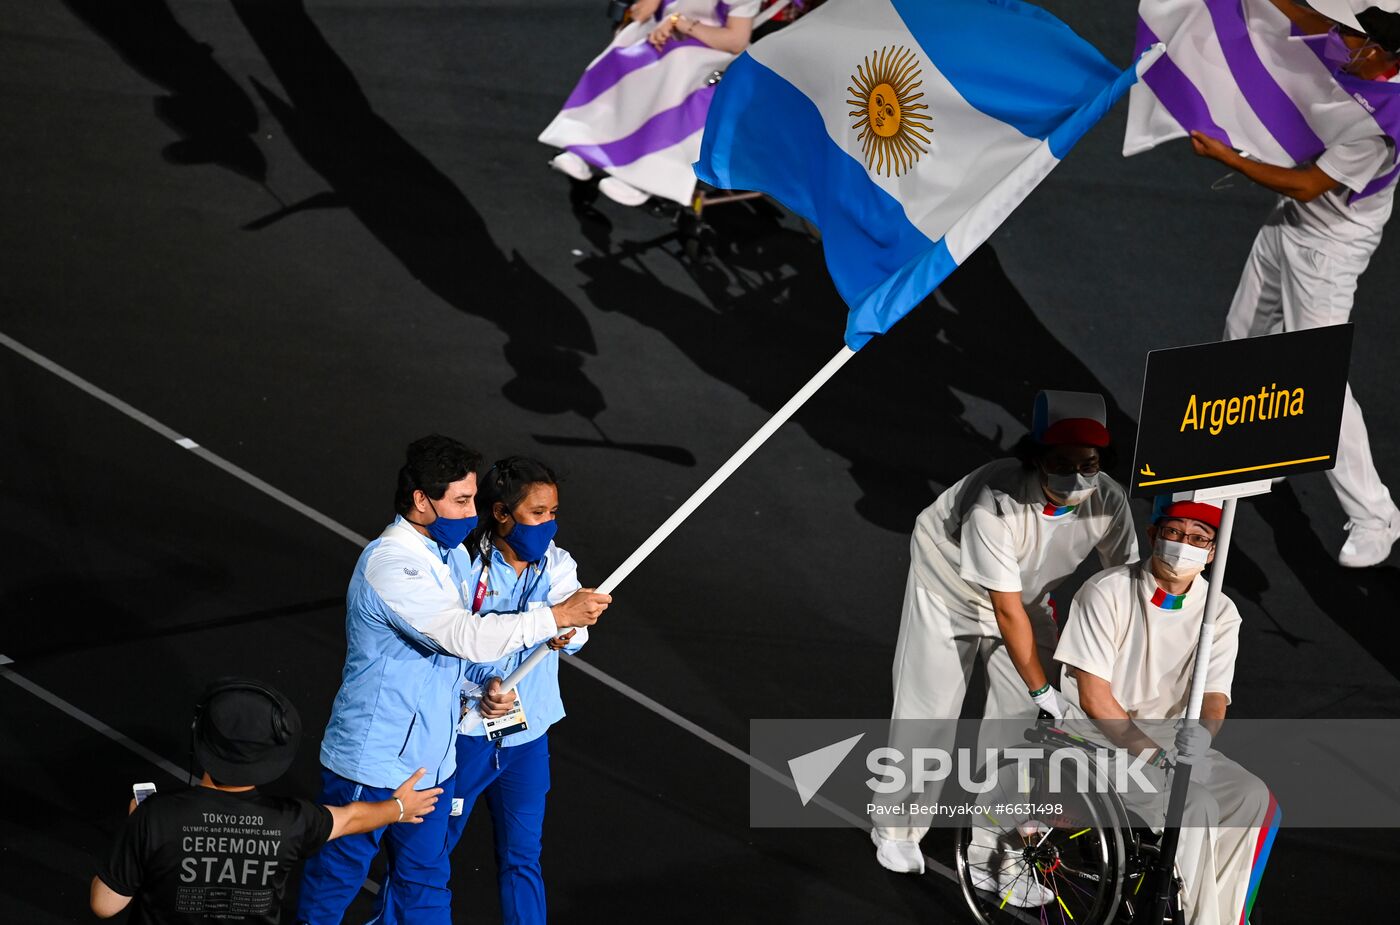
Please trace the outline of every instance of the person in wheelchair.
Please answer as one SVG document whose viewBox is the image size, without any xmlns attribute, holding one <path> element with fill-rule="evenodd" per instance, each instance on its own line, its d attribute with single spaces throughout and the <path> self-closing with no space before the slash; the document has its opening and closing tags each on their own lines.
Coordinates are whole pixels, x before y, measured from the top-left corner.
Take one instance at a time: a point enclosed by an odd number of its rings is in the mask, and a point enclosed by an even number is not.
<svg viewBox="0 0 1400 925">
<path fill-rule="evenodd" d="M 638 0 L 628 10 L 628 21 L 605 51 L 589 65 L 560 112 L 538 137 L 541 142 L 563 150 L 549 165 L 575 180 L 586 181 L 599 169 L 608 175 L 600 181 L 598 190 L 622 205 L 640 206 L 653 196 L 690 206 L 697 183 L 692 166 L 699 157 L 703 128 L 719 74 L 747 47 L 762 0 Z"/>
<path fill-rule="evenodd" d="M 894 700 L 890 739 L 897 748 L 933 744 L 902 740 L 924 735 L 924 720 L 957 718 L 978 662 L 986 667 L 986 701 L 971 715 L 1003 719 L 1033 719 L 1041 709 L 1061 716 L 1057 694 L 1048 677 L 1057 636 L 1051 592 L 1096 551 L 1104 567 L 1138 561 L 1135 527 L 1123 488 L 1100 470 L 1111 447 L 1103 396 L 1093 393 L 1042 390 L 1035 399 L 1031 432 L 1017 448 L 1017 457 L 988 463 L 961 479 L 918 516 L 911 542 L 911 559 L 893 668 Z M 928 821 L 884 815 L 872 830 L 878 864 L 899 873 L 923 873 L 925 864 L 919 844 L 930 828 Z M 1012 744 L 990 741 L 1009 726 L 993 721 L 983 726 L 981 745 Z"/>
<path fill-rule="evenodd" d="M 1208 586 L 1201 573 L 1214 556 L 1215 533 L 1221 523 L 1221 507 L 1208 503 L 1158 497 L 1147 532 L 1153 554 L 1140 565 L 1111 568 L 1091 577 L 1075 596 L 1054 658 L 1064 666 L 1061 687 L 1068 725 L 1085 716 L 1116 746 L 1147 758 L 1150 765 L 1166 771 L 1179 762 L 1192 764 L 1191 781 L 1176 861 L 1183 888 L 1182 905 L 1188 925 L 1234 925 L 1247 921 L 1281 813 L 1263 781 L 1209 746 L 1225 719 L 1231 695 L 1241 619 L 1232 601 L 1220 595 L 1199 725 L 1179 723 L 1186 711 Z M 1164 816 L 1166 786 L 1159 795 L 1122 794 L 1126 808 L 1148 818 Z"/>
</svg>

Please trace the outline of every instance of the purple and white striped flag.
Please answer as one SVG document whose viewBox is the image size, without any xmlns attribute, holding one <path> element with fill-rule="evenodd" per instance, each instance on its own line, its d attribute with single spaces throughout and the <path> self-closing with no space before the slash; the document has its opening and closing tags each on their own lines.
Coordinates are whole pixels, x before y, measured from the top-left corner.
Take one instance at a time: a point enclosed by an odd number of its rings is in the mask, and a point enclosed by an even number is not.
<svg viewBox="0 0 1400 925">
<path fill-rule="evenodd" d="M 695 38 L 677 37 L 658 50 L 646 40 L 663 16 L 681 14 L 708 25 L 721 25 L 732 16 L 755 18 L 759 12 L 760 0 L 665 0 L 652 20 L 629 23 L 589 66 L 558 114 L 538 138 L 541 142 L 573 152 L 591 165 L 651 194 L 689 205 L 696 183 L 692 165 L 699 155 L 702 134 L 718 74 L 732 62 L 735 54 L 710 48 Z"/>
<path fill-rule="evenodd" d="M 1262 161 L 1284 167 L 1313 162 L 1326 148 L 1380 133 L 1400 140 L 1400 84 L 1358 78 L 1342 70 L 1351 54 L 1336 32 L 1305 37 L 1270 0 L 1142 0 L 1138 10 L 1137 51 L 1162 41 L 1167 54 L 1131 89 L 1124 156 L 1138 153 L 1197 130 Z M 1395 181 L 1399 166 L 1372 181 L 1358 196 L 1369 196 Z"/>
</svg>

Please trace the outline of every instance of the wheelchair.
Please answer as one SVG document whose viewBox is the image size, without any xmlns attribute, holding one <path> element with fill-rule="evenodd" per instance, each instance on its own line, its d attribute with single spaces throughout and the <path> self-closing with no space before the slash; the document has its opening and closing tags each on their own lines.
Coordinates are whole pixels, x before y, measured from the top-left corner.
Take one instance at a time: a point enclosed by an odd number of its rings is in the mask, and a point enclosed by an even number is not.
<svg viewBox="0 0 1400 925">
<path fill-rule="evenodd" d="M 1122 799 L 1108 787 L 1105 792 L 1050 790 L 1049 781 L 1051 761 L 1048 757 L 1023 763 L 1026 772 L 1018 774 L 1017 762 L 1007 758 L 996 769 L 996 788 L 977 802 L 1012 804 L 1032 812 L 999 815 L 989 811 L 956 831 L 956 869 L 963 895 L 976 921 L 985 925 L 1020 922 L 1086 925 L 1143 925 L 1149 920 L 1152 893 L 1161 871 L 1160 836 L 1130 814 Z M 1096 780 L 1099 771 L 1092 743 L 1057 728 L 1045 713 L 1026 734 L 1028 741 L 1051 749 L 1076 748 Z M 1010 902 L 1014 890 L 1038 884 L 1054 895 L 1044 906 L 1024 908 Z M 1173 884 L 1165 919 L 1151 925 L 1184 925 L 1180 880 L 1173 871 Z M 1053 813 L 1034 812 L 1052 806 Z"/>
</svg>

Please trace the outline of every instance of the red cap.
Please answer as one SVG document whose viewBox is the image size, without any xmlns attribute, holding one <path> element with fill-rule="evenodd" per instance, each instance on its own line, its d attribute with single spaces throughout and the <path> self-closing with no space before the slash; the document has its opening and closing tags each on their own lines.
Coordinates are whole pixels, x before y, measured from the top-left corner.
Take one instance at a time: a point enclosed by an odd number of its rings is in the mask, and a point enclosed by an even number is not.
<svg viewBox="0 0 1400 925">
<path fill-rule="evenodd" d="M 1222 516 L 1222 509 L 1218 504 L 1188 500 L 1172 501 L 1170 495 L 1159 496 L 1154 502 L 1153 520 L 1154 524 L 1164 519 L 1178 518 L 1195 520 L 1206 524 L 1214 529 L 1219 529 Z"/>
</svg>

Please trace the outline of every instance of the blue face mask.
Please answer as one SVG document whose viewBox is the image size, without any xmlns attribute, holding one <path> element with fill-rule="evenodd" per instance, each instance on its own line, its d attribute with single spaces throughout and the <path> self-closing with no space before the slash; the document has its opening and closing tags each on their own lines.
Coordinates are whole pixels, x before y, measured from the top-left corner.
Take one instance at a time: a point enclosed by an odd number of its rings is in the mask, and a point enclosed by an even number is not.
<svg viewBox="0 0 1400 925">
<path fill-rule="evenodd" d="M 542 558 L 557 532 L 557 520 L 550 520 L 544 523 L 532 525 L 516 522 L 508 534 L 503 537 L 515 553 L 525 562 L 535 562 Z"/>
<path fill-rule="evenodd" d="M 426 526 L 429 536 L 445 549 L 451 549 L 461 545 L 471 531 L 477 526 L 478 520 L 477 516 L 453 519 L 445 518 L 439 514 L 434 521 Z M 430 506 L 437 515 L 436 509 L 429 498 Z"/>
</svg>

